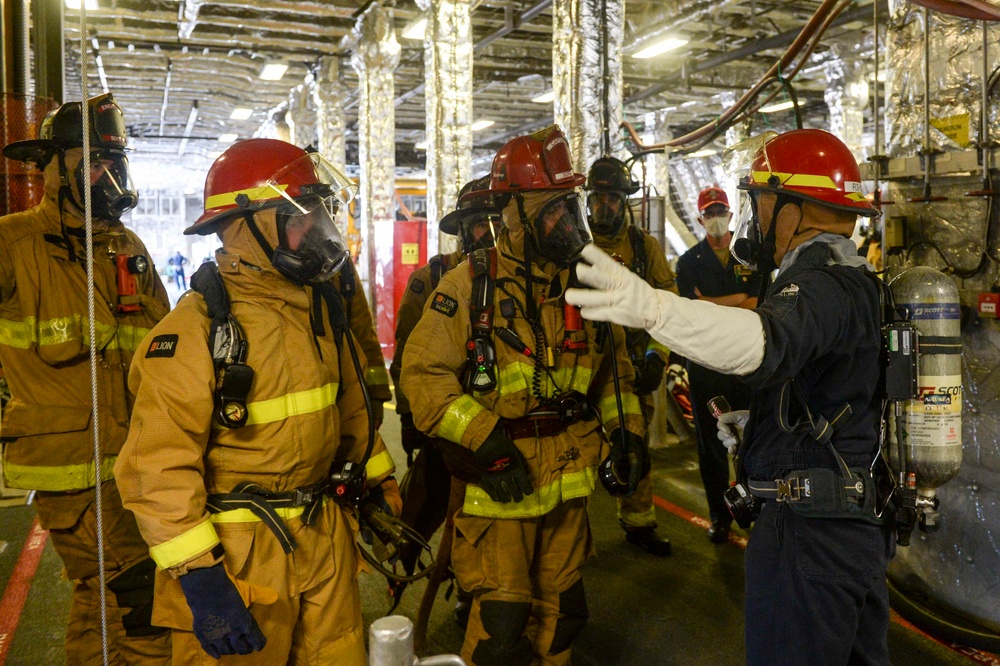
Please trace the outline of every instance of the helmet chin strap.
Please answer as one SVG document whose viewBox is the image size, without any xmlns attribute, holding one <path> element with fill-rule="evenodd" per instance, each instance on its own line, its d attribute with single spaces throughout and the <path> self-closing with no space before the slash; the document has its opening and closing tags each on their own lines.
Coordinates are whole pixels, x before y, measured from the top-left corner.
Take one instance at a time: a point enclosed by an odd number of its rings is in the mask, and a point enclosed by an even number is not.
<svg viewBox="0 0 1000 666">
<path fill-rule="evenodd" d="M 273 264 L 274 254 L 274 249 L 270 244 L 257 224 L 254 218 L 254 212 L 250 210 L 243 210 L 243 218 L 252 234 L 259 246 L 265 254 L 268 260 Z"/>
</svg>

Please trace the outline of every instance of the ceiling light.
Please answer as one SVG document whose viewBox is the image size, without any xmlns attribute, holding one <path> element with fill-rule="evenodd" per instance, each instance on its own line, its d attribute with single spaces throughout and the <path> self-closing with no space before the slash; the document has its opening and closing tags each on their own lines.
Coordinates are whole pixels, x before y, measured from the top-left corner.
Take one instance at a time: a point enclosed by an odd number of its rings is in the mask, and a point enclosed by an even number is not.
<svg viewBox="0 0 1000 666">
<path fill-rule="evenodd" d="M 494 125 L 496 121 L 488 120 L 478 120 L 472 124 L 470 129 L 473 131 L 478 131 Z"/>
<path fill-rule="evenodd" d="M 238 139 L 238 135 L 235 133 L 225 133 L 220 135 L 218 139 L 219 143 L 233 143 Z"/>
<path fill-rule="evenodd" d="M 697 158 L 710 156 L 716 154 L 718 150 L 712 149 L 704 149 L 691 153 L 686 157 L 690 158 Z"/>
<path fill-rule="evenodd" d="M 211 159 L 216 159 L 222 155 L 222 151 L 211 151 L 207 153 L 207 157 Z"/>
<path fill-rule="evenodd" d="M 427 23 L 427 17 L 421 17 L 416 21 L 407 26 L 402 33 L 403 38 L 415 40 L 422 40 L 425 38 Z"/>
<path fill-rule="evenodd" d="M 793 108 L 795 105 L 793 101 L 789 100 L 763 107 L 758 110 L 762 113 L 772 113 L 787 110 Z"/>
<path fill-rule="evenodd" d="M 688 43 L 688 39 L 683 39 L 670 37 L 655 43 L 635 53 L 632 57 L 638 59 L 645 59 L 652 58 L 685 45 Z"/>
<path fill-rule="evenodd" d="M 289 67 L 286 63 L 275 61 L 267 61 L 260 71 L 259 76 L 260 79 L 270 81 L 280 81 Z"/>
<path fill-rule="evenodd" d="M 98 0 L 85 0 L 84 4 L 85 10 L 95 10 L 99 9 Z M 81 5 L 81 0 L 65 0 L 65 4 L 67 8 L 79 10 Z"/>
<path fill-rule="evenodd" d="M 423 141 L 417 142 L 414 146 L 415 150 L 427 150 L 428 146 L 428 142 L 425 140 Z"/>
<path fill-rule="evenodd" d="M 546 103 L 550 103 L 554 101 L 554 91 L 549 91 L 532 98 L 531 102 L 542 104 Z"/>
<path fill-rule="evenodd" d="M 235 108 L 232 112 L 230 116 L 230 120 L 246 120 L 250 118 L 253 113 L 253 109 L 241 108 Z"/>
</svg>

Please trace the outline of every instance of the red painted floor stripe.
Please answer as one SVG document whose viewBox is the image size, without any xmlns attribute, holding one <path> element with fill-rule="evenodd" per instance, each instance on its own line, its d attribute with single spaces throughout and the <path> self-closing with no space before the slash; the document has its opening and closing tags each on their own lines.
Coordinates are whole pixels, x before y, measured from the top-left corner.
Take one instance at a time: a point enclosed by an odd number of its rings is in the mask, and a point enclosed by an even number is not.
<svg viewBox="0 0 1000 666">
<path fill-rule="evenodd" d="M 37 570 L 48 534 L 46 530 L 40 528 L 36 519 L 33 523 L 18 560 L 0 602 L 0 666 L 5 663 L 12 639 L 19 622 L 22 611 L 35 574 Z"/>
<path fill-rule="evenodd" d="M 929 640 L 945 647 L 975 663 L 990 666 L 1000 666 L 1000 657 L 991 653 L 980 651 L 973 648 L 941 640 L 925 632 L 903 618 L 894 611 L 890 611 L 890 617 L 893 622 L 918 634 Z M 654 495 L 653 500 L 654 504 L 664 510 L 686 521 L 706 530 L 711 524 L 709 520 L 662 498 Z M 729 542 L 745 549 L 748 542 L 747 538 L 730 533 Z"/>
</svg>

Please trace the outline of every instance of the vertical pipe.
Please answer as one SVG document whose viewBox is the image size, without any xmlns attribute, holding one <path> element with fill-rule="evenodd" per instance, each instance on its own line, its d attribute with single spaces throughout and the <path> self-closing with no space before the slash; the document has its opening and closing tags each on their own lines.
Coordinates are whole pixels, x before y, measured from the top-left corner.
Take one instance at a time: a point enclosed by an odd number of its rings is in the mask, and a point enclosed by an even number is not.
<svg viewBox="0 0 1000 666">
<path fill-rule="evenodd" d="M 414 639 L 412 622 L 408 618 L 397 615 L 383 617 L 372 623 L 369 629 L 369 666 L 413 666 L 415 660 L 413 643 Z"/>
<path fill-rule="evenodd" d="M 458 246 L 456 237 L 437 233 L 440 218 L 455 207 L 460 187 L 472 177 L 471 161 L 472 143 L 472 90 L 473 50 L 469 0 L 418 0 L 418 5 L 428 13 L 424 52 L 427 157 L 427 228 L 428 254 L 454 251 Z"/>
<path fill-rule="evenodd" d="M 988 34 L 989 30 L 987 20 L 982 20 L 982 46 L 983 50 L 982 67 L 981 127 L 979 141 L 982 151 L 982 171 L 983 189 L 988 191 L 990 151 L 988 107 L 989 87 L 988 81 L 989 75 L 989 45 Z"/>
<path fill-rule="evenodd" d="M 60 104 L 64 94 L 64 69 L 63 0 L 34 0 L 34 66 L 35 94 L 39 97 L 50 97 Z"/>
<path fill-rule="evenodd" d="M 879 25 L 879 2 L 875 1 L 873 5 L 874 64 L 875 74 L 873 89 L 873 96 L 874 152 L 873 166 L 874 182 L 874 197 L 877 205 L 881 200 L 880 187 L 882 147 L 881 142 L 881 134 L 879 110 L 879 76 L 880 72 L 879 43 L 880 30 Z"/>
<path fill-rule="evenodd" d="M 341 79 L 340 61 L 338 56 L 324 56 L 319 59 L 315 75 L 316 83 L 312 91 L 314 104 L 316 108 L 316 130 L 318 151 L 340 167 L 346 165 L 345 114 L 343 107 L 343 100 L 347 95 L 347 90 Z M 359 241 L 356 227 L 348 228 L 347 207 L 342 206 L 336 215 L 339 229 L 347 231 L 349 243 Z"/>
<path fill-rule="evenodd" d="M 30 77 L 29 31 L 30 17 L 30 0 L 12 0 L 13 8 L 13 23 L 12 27 L 13 55 L 12 59 L 13 77 L 12 92 L 24 94 L 29 93 Z"/>
</svg>

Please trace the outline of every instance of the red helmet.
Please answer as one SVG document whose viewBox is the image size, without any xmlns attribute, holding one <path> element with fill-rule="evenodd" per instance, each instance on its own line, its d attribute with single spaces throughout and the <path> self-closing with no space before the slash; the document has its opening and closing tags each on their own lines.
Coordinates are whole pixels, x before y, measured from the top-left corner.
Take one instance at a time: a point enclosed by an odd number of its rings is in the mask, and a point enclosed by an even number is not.
<svg viewBox="0 0 1000 666">
<path fill-rule="evenodd" d="M 750 174 L 740 180 L 739 189 L 780 192 L 804 200 L 874 218 L 879 212 L 862 193 L 860 172 L 854 156 L 843 142 L 831 133 L 816 129 L 801 129 L 791 131 L 765 140 L 758 150 L 750 168 Z"/>
<path fill-rule="evenodd" d="M 529 190 L 570 189 L 582 185 L 586 180 L 585 176 L 573 171 L 572 161 L 567 140 L 558 125 L 553 125 L 530 135 L 518 137 L 510 141 L 499 150 L 492 163 L 490 191 L 515 192 Z"/>
<path fill-rule="evenodd" d="M 215 231 L 215 225 L 241 209 L 257 209 L 277 204 L 287 197 L 295 198 L 308 193 L 315 193 L 317 185 L 330 185 L 328 193 L 336 196 L 343 203 L 348 203 L 357 187 L 341 172 L 317 153 L 311 153 L 286 142 L 273 139 L 249 139 L 232 144 L 211 166 L 207 175 L 204 193 L 204 213 L 183 233 L 204 235 Z"/>
</svg>

